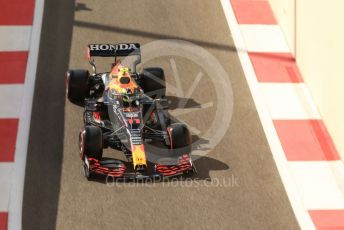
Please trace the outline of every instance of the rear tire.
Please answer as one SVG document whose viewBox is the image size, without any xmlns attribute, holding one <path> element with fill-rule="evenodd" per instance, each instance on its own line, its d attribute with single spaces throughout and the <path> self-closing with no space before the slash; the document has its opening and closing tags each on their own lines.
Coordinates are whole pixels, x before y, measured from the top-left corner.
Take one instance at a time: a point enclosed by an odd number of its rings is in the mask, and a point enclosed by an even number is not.
<svg viewBox="0 0 344 230">
<path fill-rule="evenodd" d="M 91 157 L 100 160 L 102 159 L 103 149 L 103 140 L 102 131 L 99 127 L 93 126 L 85 126 L 85 129 L 83 133 L 83 156 L 86 157 Z"/>
<path fill-rule="evenodd" d="M 165 77 L 163 69 L 159 68 L 146 68 L 143 71 L 141 75 L 142 86 L 144 93 L 151 97 L 155 99 L 164 98 L 166 94 L 166 88 Z"/>
<path fill-rule="evenodd" d="M 70 70 L 66 72 L 66 95 L 69 100 L 73 103 L 80 106 L 84 105 L 84 101 L 85 99 L 89 94 L 90 90 L 88 82 L 89 74 L 90 73 L 86 70 Z"/>
<path fill-rule="evenodd" d="M 169 136 L 170 144 L 169 148 L 173 150 L 174 154 L 179 154 L 177 155 L 184 154 L 190 154 L 191 152 L 191 136 L 189 131 L 186 125 L 181 123 L 175 123 L 170 125 L 167 129 L 168 134 Z"/>
</svg>

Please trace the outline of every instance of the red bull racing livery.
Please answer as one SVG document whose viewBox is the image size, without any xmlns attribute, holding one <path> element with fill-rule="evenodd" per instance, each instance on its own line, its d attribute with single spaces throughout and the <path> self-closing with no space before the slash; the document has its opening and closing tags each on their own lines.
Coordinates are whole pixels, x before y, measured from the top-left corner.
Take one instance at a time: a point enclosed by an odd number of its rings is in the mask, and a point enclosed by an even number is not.
<svg viewBox="0 0 344 230">
<path fill-rule="evenodd" d="M 164 71 L 160 68 L 145 68 L 142 73 L 136 73 L 136 65 L 140 63 L 141 59 L 140 45 L 135 43 L 123 44 L 89 44 L 87 51 L 87 57 L 93 69 L 92 75 L 86 70 L 69 70 L 66 74 L 66 96 L 70 102 L 84 107 L 83 121 L 84 125 L 79 134 L 79 144 L 84 174 L 88 179 L 98 174 L 119 178 L 126 178 L 137 179 L 179 175 L 196 171 L 191 158 L 191 138 L 190 133 L 186 125 L 181 123 L 172 123 L 171 118 L 164 103 L 166 91 Z M 115 59 L 109 72 L 97 73 L 94 57 L 111 57 Z M 105 148 L 119 150 L 125 155 L 125 160 L 116 159 L 102 156 Z M 136 56 L 130 68 L 122 63 L 121 58 Z"/>
</svg>

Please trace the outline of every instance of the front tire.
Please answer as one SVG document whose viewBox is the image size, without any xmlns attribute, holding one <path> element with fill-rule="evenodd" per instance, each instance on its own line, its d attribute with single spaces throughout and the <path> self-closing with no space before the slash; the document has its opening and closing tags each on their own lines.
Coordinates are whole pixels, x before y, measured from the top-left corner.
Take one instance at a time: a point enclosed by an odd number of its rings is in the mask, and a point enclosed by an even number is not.
<svg viewBox="0 0 344 230">
<path fill-rule="evenodd" d="M 175 123 L 170 125 L 169 125 L 167 129 L 167 132 L 169 136 L 170 145 L 169 146 L 172 151 L 173 149 L 174 154 L 179 154 L 177 155 L 186 154 L 190 154 L 191 152 L 191 137 L 190 132 L 185 124 L 179 123 Z"/>
<path fill-rule="evenodd" d="M 83 135 L 81 139 L 82 143 L 81 142 L 82 148 L 80 149 L 84 152 L 81 153 L 84 158 L 89 157 L 96 158 L 94 159 L 100 160 L 102 159 L 103 149 L 103 140 L 102 131 L 99 127 L 93 126 L 85 126 L 85 130 L 80 134 Z"/>
</svg>

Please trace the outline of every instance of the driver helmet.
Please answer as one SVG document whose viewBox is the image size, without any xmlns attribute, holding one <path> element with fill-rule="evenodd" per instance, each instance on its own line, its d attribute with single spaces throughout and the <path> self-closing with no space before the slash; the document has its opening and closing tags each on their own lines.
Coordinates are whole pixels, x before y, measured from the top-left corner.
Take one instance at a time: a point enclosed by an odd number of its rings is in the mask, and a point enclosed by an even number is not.
<svg viewBox="0 0 344 230">
<path fill-rule="evenodd" d="M 129 70 L 130 69 L 122 67 L 124 68 L 120 68 L 118 74 L 118 78 L 119 82 L 121 85 L 122 86 L 128 85 L 130 84 L 132 80 L 130 74 L 129 75 Z"/>
</svg>

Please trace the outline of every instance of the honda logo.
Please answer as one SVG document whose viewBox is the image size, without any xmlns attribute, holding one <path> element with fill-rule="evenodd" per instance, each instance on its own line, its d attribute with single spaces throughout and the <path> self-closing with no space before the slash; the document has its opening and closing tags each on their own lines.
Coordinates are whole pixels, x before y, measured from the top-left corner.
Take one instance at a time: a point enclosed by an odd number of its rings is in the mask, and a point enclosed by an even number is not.
<svg viewBox="0 0 344 230">
<path fill-rule="evenodd" d="M 125 50 L 135 50 L 139 49 L 139 45 L 138 44 L 130 43 L 123 43 L 121 44 L 90 44 L 89 47 L 91 51 L 103 51 L 120 50 L 118 51 Z"/>
</svg>

